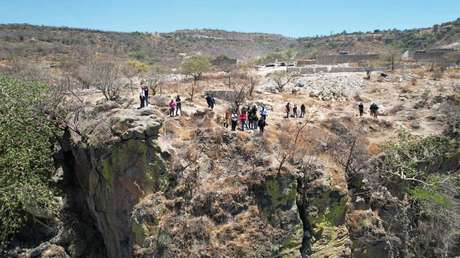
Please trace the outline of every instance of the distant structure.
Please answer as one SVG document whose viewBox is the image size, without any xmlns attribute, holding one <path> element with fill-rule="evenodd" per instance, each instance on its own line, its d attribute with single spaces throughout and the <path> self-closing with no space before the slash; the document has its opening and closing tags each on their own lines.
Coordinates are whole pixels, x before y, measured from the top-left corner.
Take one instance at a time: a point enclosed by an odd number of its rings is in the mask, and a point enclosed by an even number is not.
<svg viewBox="0 0 460 258">
<path fill-rule="evenodd" d="M 303 60 L 297 60 L 296 62 L 296 66 L 302 66 L 316 64 L 316 60 L 314 59 L 307 59 Z"/>
<path fill-rule="evenodd" d="M 454 49 L 448 48 L 436 48 L 438 49 L 419 50 L 411 51 L 407 51 L 402 55 L 402 59 L 406 61 L 412 61 L 420 63 L 439 63 L 441 62 L 449 64 L 460 64 L 460 51 Z"/>
<path fill-rule="evenodd" d="M 316 59 L 316 64 L 327 65 L 339 64 L 346 63 L 356 63 L 364 61 L 372 61 L 376 60 L 380 58 L 380 54 L 348 54 L 348 52 L 343 51 L 336 55 L 330 55 L 318 56 Z"/>
</svg>

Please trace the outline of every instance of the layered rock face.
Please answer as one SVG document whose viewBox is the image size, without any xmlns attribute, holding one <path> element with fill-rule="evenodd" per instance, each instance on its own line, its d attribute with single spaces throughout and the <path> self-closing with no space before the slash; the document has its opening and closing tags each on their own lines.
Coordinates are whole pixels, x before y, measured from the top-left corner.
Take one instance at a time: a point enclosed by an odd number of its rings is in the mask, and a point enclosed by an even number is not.
<svg viewBox="0 0 460 258">
<path fill-rule="evenodd" d="M 153 119 L 149 116 L 150 112 L 128 115 L 125 110 L 112 116 L 108 120 L 103 120 L 96 124 L 85 124 L 84 130 L 91 130 L 92 134 L 86 139 L 74 132 L 66 134 L 66 146 L 67 156 L 65 160 L 65 173 L 71 174 L 77 189 L 67 198 L 74 198 L 73 202 L 81 202 L 77 205 L 83 208 L 94 221 L 95 226 L 102 236 L 108 257 L 131 257 L 132 247 L 134 240 L 130 220 L 132 210 L 142 197 L 149 193 L 159 190 L 162 186 L 161 178 L 165 171 L 165 167 L 160 150 L 156 141 L 161 122 Z M 101 136 L 106 133 L 110 134 L 108 139 Z"/>
<path fill-rule="evenodd" d="M 199 257 L 346 257 L 351 255 L 351 243 L 345 221 L 348 199 L 346 179 L 337 169 L 326 165 L 317 157 L 307 156 L 296 163 L 292 160 L 280 168 L 277 135 L 268 135 L 264 138 L 254 134 L 230 132 L 215 124 L 218 119 L 213 112 L 198 112 L 190 116 L 166 121 L 161 113 L 148 108 L 143 110 L 113 109 L 110 115 L 96 122 L 93 118 L 82 124 L 80 134 L 68 131 L 65 138 L 65 173 L 71 176 L 75 188 L 69 197 L 90 217 L 101 237 L 108 257 Z"/>
<path fill-rule="evenodd" d="M 215 123 L 222 119 L 213 112 L 208 110 L 169 119 L 161 112 L 150 107 L 140 110 L 113 107 L 81 123 L 79 133 L 68 131 L 65 138 L 64 174 L 72 181 L 73 189 L 67 196 L 81 210 L 79 216 L 92 218 L 79 223 L 91 223 L 100 236 L 88 241 L 102 240 L 106 251 L 98 256 L 90 252 L 79 252 L 67 244 L 64 249 L 51 245 L 35 251 L 45 253 L 48 249 L 75 257 L 303 257 L 388 257 L 387 246 L 384 242 L 385 229 L 379 222 L 382 218 L 372 208 L 368 200 L 356 197 L 363 189 L 363 178 L 348 178 L 330 150 L 339 143 L 324 143 L 322 139 L 341 139 L 348 134 L 347 119 L 326 121 L 319 125 L 307 125 L 302 148 L 292 152 L 290 127 L 281 125 L 261 136 L 253 132 L 232 132 Z M 339 150 L 343 156 L 348 152 L 347 148 Z M 386 202 L 382 196 L 379 204 Z"/>
</svg>

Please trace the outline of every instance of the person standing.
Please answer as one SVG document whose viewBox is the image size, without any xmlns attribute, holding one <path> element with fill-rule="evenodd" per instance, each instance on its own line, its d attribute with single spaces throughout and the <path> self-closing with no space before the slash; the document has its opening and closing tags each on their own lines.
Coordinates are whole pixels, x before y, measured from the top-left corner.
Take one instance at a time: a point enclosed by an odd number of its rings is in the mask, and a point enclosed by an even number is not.
<svg viewBox="0 0 460 258">
<path fill-rule="evenodd" d="M 358 106 L 359 112 L 359 116 L 362 117 L 364 113 L 364 106 L 362 102 L 360 102 Z"/>
<path fill-rule="evenodd" d="M 297 118 L 298 115 L 297 110 L 297 106 L 295 103 L 293 109 L 293 114 L 294 118 Z"/>
<path fill-rule="evenodd" d="M 248 117 L 247 116 L 247 112 L 244 108 L 241 113 L 239 119 L 240 117 L 241 127 L 242 131 L 244 131 L 244 128 L 247 127 L 247 123 L 246 125 Z"/>
<path fill-rule="evenodd" d="M 139 109 L 143 108 L 145 104 L 145 92 L 143 88 L 144 87 L 140 87 L 139 91 L 140 105 Z"/>
<path fill-rule="evenodd" d="M 373 102 L 370 106 L 370 110 L 371 116 L 374 116 L 372 117 L 377 118 L 378 113 L 378 109 L 379 109 L 378 105 L 374 103 Z"/>
<path fill-rule="evenodd" d="M 264 118 L 261 118 L 258 122 L 258 126 L 260 130 L 260 133 L 263 134 L 264 130 L 264 129 L 267 124 Z"/>
<path fill-rule="evenodd" d="M 172 100 L 171 98 L 170 104 L 169 102 L 170 112 L 170 117 L 174 117 L 176 107 L 176 103 L 173 98 Z"/>
<path fill-rule="evenodd" d="M 288 102 L 285 107 L 286 114 L 286 118 L 289 118 L 290 110 L 290 103 Z"/>
<path fill-rule="evenodd" d="M 211 108 L 212 104 L 212 99 L 210 95 L 208 94 L 210 93 L 206 93 L 206 94 L 205 98 L 207 102 L 208 108 Z"/>
<path fill-rule="evenodd" d="M 232 131 L 235 131 L 237 126 L 238 120 L 238 115 L 236 111 L 234 111 L 231 116 L 231 125 Z"/>
<path fill-rule="evenodd" d="M 261 118 L 262 119 L 266 120 L 268 115 L 268 111 L 265 106 L 263 106 L 260 112 Z"/>
<path fill-rule="evenodd" d="M 304 104 L 302 104 L 300 108 L 300 118 L 303 118 L 304 117 L 306 112 L 306 108 Z"/>
<path fill-rule="evenodd" d="M 216 102 L 214 97 L 212 95 L 211 98 L 211 109 L 212 111 L 214 107 Z"/>
<path fill-rule="evenodd" d="M 175 102 L 176 102 L 176 106 L 175 115 L 178 116 L 179 112 L 180 109 L 180 115 L 182 115 L 181 103 L 181 99 L 179 95 L 177 95 Z"/>
<path fill-rule="evenodd" d="M 145 106 L 147 107 L 149 103 L 149 89 L 147 85 L 145 85 L 145 82 L 142 82 L 141 85 L 143 85 L 144 95 L 145 97 L 144 98 Z"/>
</svg>

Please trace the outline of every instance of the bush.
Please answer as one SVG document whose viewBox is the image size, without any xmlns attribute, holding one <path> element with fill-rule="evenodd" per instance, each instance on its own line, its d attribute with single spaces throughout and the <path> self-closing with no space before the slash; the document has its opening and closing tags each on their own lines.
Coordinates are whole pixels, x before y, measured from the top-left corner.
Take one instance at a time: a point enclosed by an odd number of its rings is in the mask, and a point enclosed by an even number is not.
<svg viewBox="0 0 460 258">
<path fill-rule="evenodd" d="M 53 152 L 51 140 L 55 132 L 55 128 L 40 110 L 40 106 L 45 100 L 44 95 L 47 91 L 47 87 L 39 84 L 23 83 L 0 75 L 0 189 L 0 249 L 6 244 L 11 237 L 22 229 L 29 219 L 36 218 L 49 218 L 58 211 L 52 190 L 49 183 L 49 179 L 54 168 L 51 156 Z"/>
</svg>

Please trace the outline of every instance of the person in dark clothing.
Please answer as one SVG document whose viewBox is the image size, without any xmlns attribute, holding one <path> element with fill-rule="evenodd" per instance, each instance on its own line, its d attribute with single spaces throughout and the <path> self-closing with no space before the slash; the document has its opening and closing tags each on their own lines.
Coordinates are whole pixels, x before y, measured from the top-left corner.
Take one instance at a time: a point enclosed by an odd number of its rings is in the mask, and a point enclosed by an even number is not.
<svg viewBox="0 0 460 258">
<path fill-rule="evenodd" d="M 293 117 L 297 118 L 298 115 L 297 110 L 297 106 L 298 105 L 294 104 L 293 111 Z"/>
<path fill-rule="evenodd" d="M 364 113 L 364 106 L 362 102 L 360 102 L 358 106 L 359 112 L 360 117 L 362 117 Z"/>
<path fill-rule="evenodd" d="M 213 106 L 212 102 L 212 98 L 209 94 L 208 92 L 205 97 L 205 98 L 207 102 L 208 108 L 212 108 Z"/>
<path fill-rule="evenodd" d="M 238 120 L 239 116 L 238 118 L 238 113 L 234 111 L 231 116 L 231 125 L 232 131 L 235 131 L 237 126 Z"/>
<path fill-rule="evenodd" d="M 370 110 L 371 116 L 374 116 L 372 117 L 377 118 L 378 113 L 378 109 L 379 109 L 378 105 L 374 103 L 373 102 L 370 106 Z"/>
<path fill-rule="evenodd" d="M 215 99 L 212 95 L 211 97 L 211 101 L 210 99 L 211 105 L 210 109 L 211 108 L 212 111 L 215 105 Z"/>
<path fill-rule="evenodd" d="M 285 109 L 286 113 L 286 118 L 289 118 L 290 110 L 290 105 L 289 101 L 286 105 Z"/>
<path fill-rule="evenodd" d="M 179 112 L 180 109 L 180 115 L 182 115 L 181 103 L 181 99 L 179 95 L 176 98 L 176 103 L 175 116 L 178 116 Z"/>
<path fill-rule="evenodd" d="M 257 115 L 257 112 L 258 110 L 256 105 L 255 105 L 251 108 L 251 112 L 256 115 Z"/>
<path fill-rule="evenodd" d="M 249 129 L 256 129 L 257 127 L 257 119 L 258 121 L 257 112 L 257 107 L 254 105 L 253 107 L 249 109 L 248 117 L 249 123 Z"/>
<path fill-rule="evenodd" d="M 145 106 L 148 106 L 149 102 L 149 89 L 147 85 L 143 85 L 144 95 L 145 95 L 144 98 Z"/>
<path fill-rule="evenodd" d="M 266 119 L 261 118 L 258 122 L 258 126 L 260 130 L 261 134 L 263 134 L 264 130 L 264 129 L 267 124 L 265 120 Z"/>
<path fill-rule="evenodd" d="M 368 80 L 372 79 L 371 78 L 371 71 L 368 69 L 366 69 L 366 75 L 365 79 Z"/>
<path fill-rule="evenodd" d="M 258 126 L 259 117 L 257 116 L 257 112 L 255 112 L 254 114 L 253 112 L 252 123 L 252 129 L 256 130 Z"/>
<path fill-rule="evenodd" d="M 303 118 L 305 116 L 306 108 L 304 104 L 302 104 L 300 108 L 300 118 Z"/>
<path fill-rule="evenodd" d="M 250 109 L 248 113 L 248 117 L 249 129 L 253 129 L 254 127 L 254 112 L 253 114 L 252 109 Z"/>
</svg>

